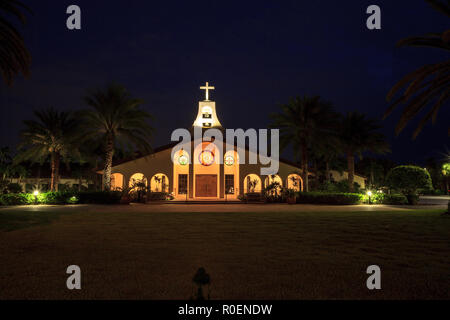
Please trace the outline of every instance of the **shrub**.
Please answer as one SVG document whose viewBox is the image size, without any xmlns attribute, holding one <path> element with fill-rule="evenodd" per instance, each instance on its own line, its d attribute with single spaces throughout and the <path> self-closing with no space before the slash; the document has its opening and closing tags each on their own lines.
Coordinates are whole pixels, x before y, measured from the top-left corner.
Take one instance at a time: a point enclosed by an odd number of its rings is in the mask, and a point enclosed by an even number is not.
<svg viewBox="0 0 450 320">
<path fill-rule="evenodd" d="M 160 201 L 167 200 L 167 199 L 174 200 L 167 193 L 163 192 L 152 192 L 148 194 L 148 200 L 151 201 Z"/>
<path fill-rule="evenodd" d="M 27 194 L 21 193 L 14 194 L 10 193 L 12 194 L 1 194 L 0 197 L 0 205 L 6 206 L 21 205 L 25 205 L 32 204 L 34 200 L 34 198 L 31 194 Z"/>
<path fill-rule="evenodd" d="M 243 197 L 239 196 L 239 200 L 247 202 L 259 202 L 263 200 L 263 196 L 261 193 L 251 192 L 250 193 L 246 193 Z"/>
<path fill-rule="evenodd" d="M 319 204 L 342 205 L 351 205 L 358 204 L 362 202 L 364 197 L 362 194 L 354 193 L 334 193 L 312 192 L 299 192 L 297 195 L 297 203 L 308 204 Z"/>
<path fill-rule="evenodd" d="M 38 198 L 38 202 L 41 204 L 56 205 L 62 205 L 70 203 L 70 201 L 69 203 L 71 197 L 75 196 L 75 192 L 67 192 L 64 191 L 60 192 L 51 192 L 43 193 L 39 194 Z"/>
<path fill-rule="evenodd" d="M 37 200 L 38 204 L 58 205 L 73 204 L 120 204 L 121 192 L 115 191 L 85 192 L 64 192 L 52 192 L 42 193 L 37 196 Z M 0 194 L 0 205 L 8 206 L 19 205 L 30 205 L 35 203 L 35 199 L 34 195 L 26 193 L 22 193 L 18 194 Z"/>
<path fill-rule="evenodd" d="M 370 198 L 370 202 L 373 204 L 378 204 L 399 205 L 403 205 L 408 203 L 407 197 L 402 194 L 392 194 L 378 193 L 374 193 Z M 366 195 L 364 195 L 364 202 L 368 204 L 369 197 Z"/>
<path fill-rule="evenodd" d="M 371 196 L 370 197 L 370 203 L 373 204 L 380 204 L 384 203 L 385 195 L 384 193 L 373 192 Z M 366 194 L 364 196 L 364 203 L 369 203 L 369 197 L 366 192 Z"/>
<path fill-rule="evenodd" d="M 391 169 L 386 178 L 386 182 L 389 187 L 394 190 L 398 191 L 407 197 L 409 204 L 415 204 L 418 198 L 417 195 L 419 189 L 432 189 L 432 183 L 430 175 L 427 170 L 416 166 L 411 166 L 399 166 Z"/>
<path fill-rule="evenodd" d="M 75 196 L 70 197 L 68 200 L 68 204 L 75 204 L 79 203 L 79 199 L 78 197 L 74 195 Z"/>
<path fill-rule="evenodd" d="M 403 205 L 408 203 L 408 201 L 406 197 L 402 194 L 387 194 L 384 196 L 383 203 L 383 204 L 396 205 Z"/>
<path fill-rule="evenodd" d="M 264 202 L 269 203 L 281 203 L 285 201 L 284 197 L 283 197 L 280 195 L 270 195 L 264 194 L 266 195 L 263 195 Z"/>
</svg>

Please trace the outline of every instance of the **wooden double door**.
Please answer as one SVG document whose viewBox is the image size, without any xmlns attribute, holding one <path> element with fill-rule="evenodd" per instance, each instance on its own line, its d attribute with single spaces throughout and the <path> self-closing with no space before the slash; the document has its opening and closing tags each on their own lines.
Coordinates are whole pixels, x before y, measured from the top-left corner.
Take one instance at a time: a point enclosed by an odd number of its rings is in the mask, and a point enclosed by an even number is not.
<svg viewBox="0 0 450 320">
<path fill-rule="evenodd" d="M 209 175 L 205 174 L 203 175 L 196 175 L 195 194 L 196 197 L 217 197 L 217 175 Z"/>
</svg>

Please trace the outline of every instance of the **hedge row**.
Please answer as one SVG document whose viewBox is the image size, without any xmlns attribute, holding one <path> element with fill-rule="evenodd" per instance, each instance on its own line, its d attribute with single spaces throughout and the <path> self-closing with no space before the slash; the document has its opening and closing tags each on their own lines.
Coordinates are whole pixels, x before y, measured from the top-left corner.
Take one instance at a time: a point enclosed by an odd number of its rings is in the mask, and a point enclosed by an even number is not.
<svg viewBox="0 0 450 320">
<path fill-rule="evenodd" d="M 400 194 L 391 194 L 377 193 L 371 196 L 371 203 L 378 204 L 399 205 L 404 205 L 408 203 L 408 199 L 404 195 Z M 365 202 L 368 202 L 368 197 L 366 196 Z"/>
<path fill-rule="evenodd" d="M 297 203 L 304 204 L 318 204 L 341 205 L 352 205 L 362 203 L 365 197 L 361 194 L 355 193 L 334 193 L 312 192 L 299 192 L 297 195 Z"/>
<path fill-rule="evenodd" d="M 37 204 L 61 205 L 68 204 L 119 204 L 121 199 L 121 192 L 109 191 L 92 192 L 85 191 L 83 192 L 51 192 L 39 194 L 37 197 Z M 335 193 L 313 192 L 301 192 L 297 194 L 297 203 L 306 204 L 352 205 L 359 204 L 364 202 L 368 203 L 368 196 L 356 193 Z M 4 206 L 21 205 L 30 205 L 36 203 L 36 198 L 31 194 L 21 193 L 19 194 L 0 194 L 0 205 Z M 371 203 L 378 203 L 396 205 L 400 205 L 407 204 L 407 199 L 404 195 L 398 194 L 374 194 L 371 198 Z M 155 198 L 151 199 L 153 200 L 162 196 L 162 194 L 154 194 Z"/>
<path fill-rule="evenodd" d="M 341 205 L 352 205 L 364 203 L 368 203 L 368 196 L 366 195 L 355 193 L 336 193 L 314 192 L 301 192 L 297 194 L 297 203 L 308 204 L 318 204 Z M 373 204 L 404 205 L 408 203 L 407 198 L 401 194 L 391 194 L 377 193 L 372 195 L 370 201 Z"/>
<path fill-rule="evenodd" d="M 42 193 L 37 196 L 36 200 L 34 195 L 25 193 L 15 194 L 0 194 L 0 205 L 4 206 L 21 205 L 28 205 L 35 204 L 37 199 L 38 204 L 60 205 L 69 204 L 116 204 L 120 203 L 121 196 L 121 192 L 109 191 L 91 192 L 88 191 L 84 192 L 54 192 Z"/>
</svg>

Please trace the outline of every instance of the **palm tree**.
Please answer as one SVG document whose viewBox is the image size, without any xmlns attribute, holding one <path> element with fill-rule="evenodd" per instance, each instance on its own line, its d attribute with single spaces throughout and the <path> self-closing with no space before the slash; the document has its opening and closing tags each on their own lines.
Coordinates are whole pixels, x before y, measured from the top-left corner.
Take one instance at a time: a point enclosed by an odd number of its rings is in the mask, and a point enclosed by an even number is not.
<svg viewBox="0 0 450 320">
<path fill-rule="evenodd" d="M 396 84 L 390 91 L 387 96 L 387 100 L 391 101 L 399 90 L 407 86 L 402 95 L 398 98 L 389 106 L 384 115 L 385 118 L 395 110 L 401 104 L 405 105 L 400 119 L 396 127 L 396 133 L 398 134 L 404 129 L 408 122 L 418 115 L 420 111 L 431 105 L 431 108 L 421 120 L 413 134 L 414 140 L 427 122 L 431 119 L 434 124 L 440 108 L 450 96 L 450 59 L 439 63 L 426 65 L 407 75 Z M 398 42 L 398 46 L 430 47 L 448 51 L 450 50 L 450 30 L 440 33 L 432 33 L 421 36 L 417 36 L 404 39 Z M 425 0 L 434 8 L 450 17 L 450 2 L 445 3 L 438 0 Z"/>
<path fill-rule="evenodd" d="M 53 108 L 48 108 L 43 110 L 33 112 L 37 120 L 24 120 L 25 129 L 21 130 L 21 142 L 19 146 L 19 153 L 14 160 L 15 164 L 26 160 L 43 162 L 50 156 L 51 170 L 51 183 L 50 187 L 51 191 L 58 191 L 58 186 L 60 159 L 68 159 L 72 156 L 77 155 L 77 147 L 76 149 L 78 123 L 70 112 L 59 112 Z"/>
<path fill-rule="evenodd" d="M 152 151 L 149 143 L 153 129 L 148 123 L 147 120 L 152 118 L 150 114 L 140 108 L 142 100 L 133 98 L 130 94 L 123 86 L 116 84 L 110 84 L 105 90 L 99 89 L 91 90 L 84 100 L 91 109 L 81 111 L 80 115 L 82 119 L 83 129 L 86 139 L 101 141 L 104 151 L 104 161 L 103 182 L 105 190 L 110 190 L 111 186 L 111 178 L 112 162 L 115 150 L 118 145 L 135 146 L 143 153 Z"/>
<path fill-rule="evenodd" d="M 25 9 L 29 11 L 27 7 L 17 0 L 0 0 L 0 10 L 2 14 L 0 16 L 0 70 L 7 85 L 11 86 L 13 82 L 13 78 L 18 74 L 21 73 L 25 76 L 29 76 L 29 70 L 31 63 L 31 57 L 24 44 L 23 38 L 11 22 L 6 19 L 7 16 L 14 16 L 19 19 L 22 24 L 26 23 L 25 15 L 21 11 L 21 9 Z"/>
<path fill-rule="evenodd" d="M 339 124 L 340 118 L 337 116 L 333 125 L 332 130 L 323 135 L 321 139 L 314 144 L 311 149 L 312 155 L 316 162 L 321 163 L 325 177 L 325 181 L 329 183 L 331 179 L 330 172 L 332 168 L 336 169 L 339 165 L 338 160 L 341 155 L 342 146 L 340 144 L 340 140 L 337 132 Z M 316 186 L 318 183 L 318 175 L 316 172 Z"/>
<path fill-rule="evenodd" d="M 309 191 L 308 167 L 309 157 L 309 149 L 316 143 L 323 141 L 323 138 L 333 132 L 333 127 L 336 122 L 337 115 L 334 111 L 330 103 L 322 101 L 319 96 L 308 97 L 306 96 L 291 99 L 288 104 L 281 105 L 281 112 L 270 115 L 273 121 L 271 127 L 280 129 L 280 147 L 283 149 L 292 143 L 296 156 L 301 156 L 301 162 L 304 187 L 304 191 Z"/>
<path fill-rule="evenodd" d="M 350 112 L 341 120 L 340 131 L 340 141 L 347 158 L 348 174 L 348 178 L 350 193 L 354 190 L 355 157 L 357 155 L 362 158 L 362 153 L 368 151 L 375 153 L 384 153 L 389 151 L 389 147 L 383 134 L 379 133 L 378 130 L 382 127 L 377 120 L 368 118 L 363 114 L 356 112 Z"/>
</svg>

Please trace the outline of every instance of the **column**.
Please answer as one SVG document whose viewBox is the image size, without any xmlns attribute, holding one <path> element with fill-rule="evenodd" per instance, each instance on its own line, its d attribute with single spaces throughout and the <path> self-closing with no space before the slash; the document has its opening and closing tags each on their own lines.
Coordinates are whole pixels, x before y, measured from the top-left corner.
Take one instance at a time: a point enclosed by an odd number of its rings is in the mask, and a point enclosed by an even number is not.
<svg viewBox="0 0 450 320">
<path fill-rule="evenodd" d="M 189 166 L 188 183 L 188 194 L 190 199 L 193 199 L 194 195 L 194 141 L 191 141 L 190 160 Z"/>
</svg>

